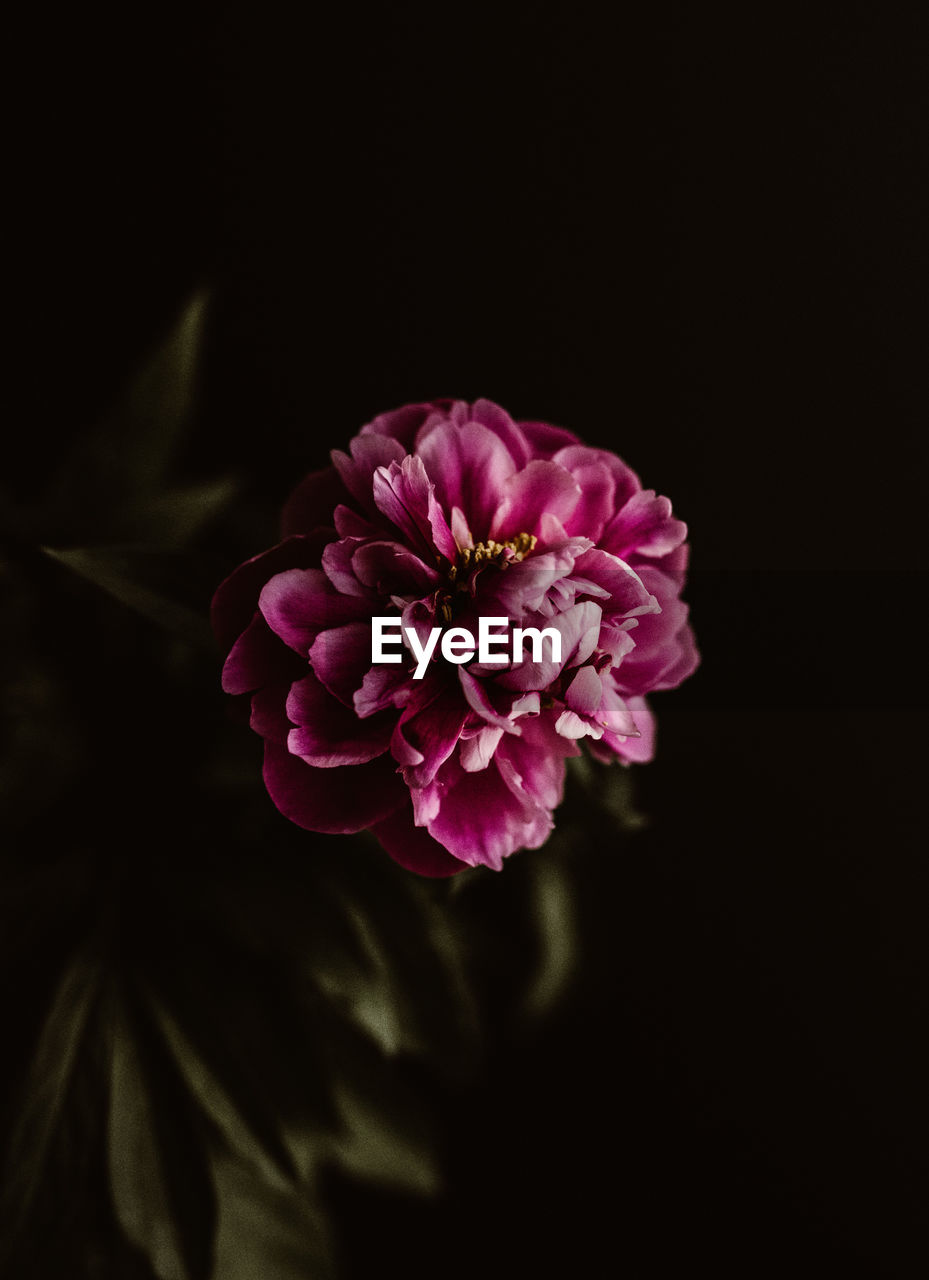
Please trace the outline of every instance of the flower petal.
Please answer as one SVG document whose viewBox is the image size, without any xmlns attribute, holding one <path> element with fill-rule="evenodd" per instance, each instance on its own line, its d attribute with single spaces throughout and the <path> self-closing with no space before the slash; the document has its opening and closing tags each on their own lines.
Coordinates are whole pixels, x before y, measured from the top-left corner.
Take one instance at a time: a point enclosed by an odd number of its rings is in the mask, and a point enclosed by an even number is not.
<svg viewBox="0 0 929 1280">
<path fill-rule="evenodd" d="M 270 628 L 261 614 L 256 612 L 250 624 L 235 642 L 228 654 L 222 672 L 222 687 L 226 693 L 237 695 L 253 691 L 275 680 L 291 676 L 296 678 L 302 673 L 303 664 Z"/>
<path fill-rule="evenodd" d="M 259 609 L 272 629 L 288 646 L 305 656 L 319 631 L 371 617 L 371 605 L 358 597 L 344 595 L 336 591 L 324 573 L 316 569 L 292 569 L 278 574 L 265 583 L 258 600 Z"/>
<path fill-rule="evenodd" d="M 266 738 L 263 772 L 265 784 L 272 800 L 281 813 L 291 821 L 307 830 L 331 833 L 350 833 L 359 831 L 388 816 L 406 802 L 408 791 L 396 773 L 394 762 L 385 754 L 366 764 L 323 769 L 312 766 L 277 743 Z"/>
<path fill-rule="evenodd" d="M 320 632 L 309 649 L 309 661 L 317 677 L 326 688 L 346 706 L 354 708 L 354 695 L 361 687 L 366 674 L 371 668 L 371 624 L 358 622 Z"/>
<path fill-rule="evenodd" d="M 285 570 L 293 568 L 307 569 L 319 567 L 324 546 L 332 539 L 332 530 L 318 529 L 311 535 L 290 537 L 267 551 L 250 559 L 233 571 L 217 588 L 211 604 L 211 622 L 217 639 L 224 650 L 228 650 L 238 636 L 249 624 L 257 607 L 260 593 L 268 579 Z"/>
<path fill-rule="evenodd" d="M 494 514 L 504 497 L 504 483 L 516 470 L 516 466 L 506 446 L 489 428 L 473 422 L 467 422 L 459 428 L 447 422 L 433 429 L 417 448 L 429 477 L 435 487 L 435 495 L 448 516 L 456 505 L 466 514 L 471 531 L 476 539 L 484 541 L 488 536 Z"/>
<path fill-rule="evenodd" d="M 671 503 L 667 498 L 658 496 L 654 490 L 643 490 L 633 495 L 608 525 L 600 540 L 600 547 L 621 558 L 634 551 L 641 555 L 652 557 L 664 556 L 675 550 L 687 537 L 687 525 L 671 516 Z"/>
<path fill-rule="evenodd" d="M 554 517 L 564 524 L 574 511 L 581 496 L 581 488 L 576 479 L 565 469 L 554 462 L 535 460 L 505 481 L 504 498 L 494 515 L 491 527 L 491 537 L 502 540 L 524 532 L 538 537 L 542 531 L 543 516 Z"/>
<path fill-rule="evenodd" d="M 467 864 L 454 857 L 423 828 L 414 825 L 412 809 L 408 804 L 385 819 L 372 825 L 371 829 L 391 857 L 407 870 L 432 878 L 446 877 L 457 874 L 467 869 Z"/>
<path fill-rule="evenodd" d="M 509 761 L 500 762 L 496 757 L 489 768 L 478 772 L 465 772 L 454 758 L 447 761 L 435 783 L 442 792 L 437 814 L 428 824 L 429 833 L 456 857 L 470 865 L 486 865 L 495 870 L 502 870 L 503 859 L 520 848 L 537 847 L 547 838 L 552 826 L 551 815 L 519 786 L 518 776 Z"/>
<path fill-rule="evenodd" d="M 337 506 L 347 500 L 348 493 L 334 466 L 329 467 L 309 473 L 290 495 L 283 508 L 281 518 L 281 536 L 286 537 L 296 534 L 308 534 L 318 527 L 332 524 L 332 513 Z"/>
<path fill-rule="evenodd" d="M 434 486 L 427 475 L 422 457 L 406 456 L 399 465 L 395 461 L 387 467 L 378 467 L 373 476 L 373 496 L 378 509 L 408 540 L 411 547 L 429 561 L 437 551 L 453 562 L 458 550 L 447 521 L 435 497 Z"/>
<path fill-rule="evenodd" d="M 286 701 L 286 714 L 295 726 L 289 733 L 287 742 L 289 750 L 314 766 L 327 769 L 342 765 L 361 765 L 387 751 L 393 726 L 391 715 L 385 714 L 362 720 L 336 698 L 311 674 L 293 685 Z"/>
</svg>

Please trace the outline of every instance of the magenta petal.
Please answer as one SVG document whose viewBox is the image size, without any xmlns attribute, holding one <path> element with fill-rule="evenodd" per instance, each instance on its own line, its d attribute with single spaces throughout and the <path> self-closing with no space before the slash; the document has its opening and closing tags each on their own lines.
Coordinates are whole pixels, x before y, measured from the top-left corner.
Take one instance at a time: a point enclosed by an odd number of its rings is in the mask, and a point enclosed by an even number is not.
<svg viewBox="0 0 929 1280">
<path fill-rule="evenodd" d="M 434 567 L 427 564 L 410 549 L 398 542 L 389 541 L 365 542 L 355 550 L 352 562 L 356 576 L 364 585 L 375 590 L 381 595 L 421 595 L 434 590 L 442 580 Z"/>
<path fill-rule="evenodd" d="M 272 630 L 295 651 L 306 655 L 317 634 L 322 630 L 371 617 L 371 605 L 359 598 L 338 593 L 321 570 L 292 569 L 278 574 L 265 584 L 259 597 L 259 608 Z"/>
<path fill-rule="evenodd" d="M 331 542 L 323 551 L 321 559 L 322 569 L 338 593 L 355 596 L 375 601 L 371 589 L 359 581 L 352 564 L 352 558 L 356 549 L 362 544 L 362 540 L 355 537 L 344 537 L 339 540 Z"/>
<path fill-rule="evenodd" d="M 432 686 L 416 690 L 400 717 L 391 742 L 391 751 L 404 769 L 404 779 L 411 787 L 422 788 L 431 784 L 440 767 L 454 751 L 468 715 L 468 709 L 455 688 L 443 686 L 438 680 L 428 682 L 424 680 L 422 686 Z"/>
<path fill-rule="evenodd" d="M 370 828 L 391 857 L 406 869 L 421 875 L 434 878 L 451 876 L 467 869 L 467 864 L 454 857 L 423 828 L 414 825 L 412 810 L 407 806 L 374 825 Z"/>
<path fill-rule="evenodd" d="M 284 816 L 307 830 L 330 833 L 350 833 L 359 831 L 389 816 L 408 799 L 408 791 L 396 773 L 394 762 L 385 754 L 365 764 L 324 769 L 316 768 L 273 741 L 266 739 L 263 773 L 265 784 L 273 802 Z"/>
<path fill-rule="evenodd" d="M 288 750 L 315 766 L 328 769 L 339 765 L 361 765 L 386 752 L 391 737 L 392 717 L 388 714 L 362 720 L 329 693 L 312 674 L 292 685 L 286 704 L 286 714 L 295 726 L 288 735 Z"/>
<path fill-rule="evenodd" d="M 504 761 L 503 772 L 496 756 L 488 769 L 471 773 L 465 772 L 453 759 L 447 762 L 436 782 L 443 788 L 437 815 L 428 823 L 429 832 L 455 856 L 472 865 L 485 865 L 495 870 L 502 869 L 503 859 L 520 848 L 535 847 L 544 842 L 551 828 L 551 817 L 519 785 L 512 765 Z"/>
<path fill-rule="evenodd" d="M 537 536 L 541 535 L 543 516 L 553 517 L 563 523 L 571 516 L 581 496 L 580 485 L 570 473 L 554 462 L 535 460 L 505 482 L 503 501 L 494 516 L 490 536 L 503 540 L 524 532 Z"/>
<path fill-rule="evenodd" d="M 608 731 L 603 734 L 602 745 L 608 745 L 625 763 L 647 763 L 653 758 L 655 746 L 655 718 L 643 697 L 633 697 L 628 699 L 627 705 L 633 717 L 640 736 L 636 737 L 630 736 L 626 737 Z"/>
<path fill-rule="evenodd" d="M 671 502 L 665 497 L 657 496 L 654 490 L 646 490 L 634 494 L 606 528 L 600 541 L 602 548 L 622 558 L 633 551 L 651 557 L 663 556 L 675 550 L 686 539 L 687 525 L 671 516 Z"/>
<path fill-rule="evenodd" d="M 520 420 L 518 424 L 532 451 L 533 457 L 549 459 L 559 450 L 566 447 L 580 444 L 578 437 L 567 429 L 545 423 Z"/>
<path fill-rule="evenodd" d="M 436 410 L 437 404 L 445 404 L 450 402 L 443 402 L 412 404 L 381 414 L 361 429 L 361 435 L 379 434 L 391 437 L 399 441 L 407 451 L 412 449 L 416 434 L 422 425 Z"/>
<path fill-rule="evenodd" d="M 422 458 L 407 456 L 401 464 L 391 463 L 388 468 L 380 467 L 375 471 L 373 479 L 373 496 L 378 509 L 407 539 L 412 547 L 427 559 L 432 559 L 436 551 L 452 562 L 456 557 L 457 547 L 446 519 L 435 497 L 433 485 L 427 476 Z"/>
<path fill-rule="evenodd" d="M 358 435 L 350 442 L 350 455 L 340 451 L 332 451 L 332 460 L 345 487 L 367 513 L 375 514 L 376 510 L 372 495 L 372 480 L 375 470 L 380 466 L 386 466 L 394 461 L 398 462 L 406 455 L 403 446 L 396 440 L 388 436 L 375 433 Z"/>
<path fill-rule="evenodd" d="M 260 613 L 256 613 L 248 627 L 238 638 L 227 656 L 222 673 L 222 687 L 226 693 L 237 695 L 250 692 L 274 680 L 291 675 L 295 677 L 302 673 L 303 664 L 270 628 Z"/>
<path fill-rule="evenodd" d="M 333 512 L 333 523 L 340 539 L 353 538 L 378 537 L 382 535 L 383 529 L 345 505 L 339 504 Z"/>
<path fill-rule="evenodd" d="M 459 757 L 462 768 L 468 772 L 476 772 L 488 767 L 504 732 L 501 727 L 486 726 L 471 737 L 462 739 L 459 751 Z"/>
<path fill-rule="evenodd" d="M 214 595 L 211 607 L 211 622 L 218 642 L 227 651 L 236 638 L 249 624 L 257 607 L 259 595 L 268 579 L 287 569 L 295 568 L 306 569 L 319 567 L 322 550 L 332 538 L 332 530 L 321 529 L 308 536 L 293 536 L 241 565 L 221 583 Z"/>
<path fill-rule="evenodd" d="M 654 566 L 644 565 L 640 570 L 643 583 L 661 604 L 661 613 L 642 615 L 632 635 L 635 645 L 632 651 L 624 657 L 616 672 L 620 687 L 625 691 L 640 693 L 674 687 L 695 669 L 699 659 L 687 621 L 689 607 L 678 598 L 676 582 Z"/>
<path fill-rule="evenodd" d="M 251 702 L 250 726 L 254 732 L 285 747 L 292 726 L 286 714 L 286 701 L 290 691 L 291 683 L 278 682 L 257 691 L 252 695 Z"/>
<path fill-rule="evenodd" d="M 456 505 L 466 514 L 471 531 L 477 540 L 487 539 L 494 514 L 504 497 L 505 481 L 516 472 L 516 466 L 506 446 L 490 429 L 473 422 L 468 422 L 459 428 L 450 423 L 443 423 L 430 432 L 418 447 L 437 498 L 448 516 Z"/>
<path fill-rule="evenodd" d="M 308 534 L 318 527 L 331 524 L 333 512 L 337 505 L 346 501 L 348 494 L 335 468 L 331 466 L 308 474 L 287 499 L 281 515 L 281 533 L 283 538 L 295 534 Z"/>
<path fill-rule="evenodd" d="M 354 707 L 354 695 L 361 687 L 366 674 L 371 668 L 371 626 L 366 623 L 352 623 L 345 626 L 320 632 L 311 646 L 309 652 L 309 661 L 317 677 L 327 689 L 348 707 Z"/>
<path fill-rule="evenodd" d="M 491 700 L 490 690 L 493 686 L 488 687 L 488 682 L 477 679 L 467 667 L 461 666 L 458 673 L 460 685 L 469 706 L 482 720 L 506 733 L 519 735 L 522 731 L 509 714 L 513 703 L 512 694 L 506 697 L 507 706 L 505 710 L 498 709 Z"/>
<path fill-rule="evenodd" d="M 538 662 L 528 659 L 508 670 L 503 671 L 496 682 L 504 688 L 527 691 L 547 689 L 566 667 L 578 666 L 587 661 L 598 642 L 602 615 L 598 604 L 586 600 L 548 619 L 531 619 L 531 624 L 541 629 L 550 627 L 561 634 L 561 659 L 557 662 L 545 656 Z M 550 641 L 546 639 L 543 643 L 543 656 L 550 652 Z"/>
<path fill-rule="evenodd" d="M 581 497 L 573 512 L 565 522 L 566 532 L 585 535 L 596 541 L 617 509 L 616 492 L 616 482 L 610 468 L 600 456 L 600 451 L 580 446 L 572 446 L 558 451 L 553 460 L 567 470 L 577 481 L 581 489 Z"/>
<path fill-rule="evenodd" d="M 496 434 L 506 446 L 517 467 L 522 468 L 529 462 L 532 456 L 529 444 L 523 432 L 506 411 L 494 402 L 486 399 L 478 399 L 471 407 L 470 416 L 471 420 L 485 426 Z"/>
<path fill-rule="evenodd" d="M 500 755 L 511 763 L 528 793 L 545 809 L 552 810 L 560 804 L 563 797 L 565 774 L 565 757 L 581 755 L 580 749 L 573 741 L 567 741 L 556 732 L 552 715 L 546 714 L 526 723 L 521 738 L 504 738 L 498 748 Z"/>
<path fill-rule="evenodd" d="M 565 703 L 572 710 L 583 716 L 593 716 L 598 709 L 603 698 L 603 684 L 599 675 L 593 666 L 585 665 L 578 670 L 568 686 L 565 695 Z"/>
<path fill-rule="evenodd" d="M 577 558 L 572 575 L 595 583 L 609 592 L 609 599 L 601 604 L 604 617 L 613 620 L 660 612 L 660 605 L 636 571 L 621 559 L 598 548 L 592 548 Z"/>
<path fill-rule="evenodd" d="M 390 707 L 400 707 L 406 704 L 412 694 L 413 686 L 409 673 L 402 665 L 378 666 L 372 666 L 365 675 L 360 688 L 354 693 L 353 702 L 356 713 L 363 718 Z"/>
</svg>

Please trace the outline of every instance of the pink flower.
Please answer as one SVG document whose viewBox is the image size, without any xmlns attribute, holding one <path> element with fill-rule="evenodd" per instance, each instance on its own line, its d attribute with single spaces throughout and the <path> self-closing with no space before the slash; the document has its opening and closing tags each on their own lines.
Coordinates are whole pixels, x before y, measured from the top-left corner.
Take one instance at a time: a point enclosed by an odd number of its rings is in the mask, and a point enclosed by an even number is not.
<svg viewBox="0 0 929 1280">
<path fill-rule="evenodd" d="M 686 526 L 672 516 L 670 501 L 655 494 L 613 453 L 585 446 L 569 431 L 541 422 L 514 422 L 500 406 L 481 400 L 411 405 L 375 418 L 352 440 L 348 453 L 333 451 L 331 468 L 308 475 L 284 507 L 281 543 L 238 568 L 217 590 L 213 603 L 214 629 L 228 653 L 222 674 L 226 692 L 251 697 L 250 726 L 265 739 L 264 780 L 273 801 L 284 815 L 307 830 L 348 833 L 370 827 L 397 862 L 424 875 L 448 875 L 474 864 L 500 869 L 507 855 L 545 842 L 563 791 L 566 757 L 579 754 L 582 739 L 599 759 L 644 762 L 653 754 L 654 724 L 644 695 L 680 684 L 700 661 L 680 593 L 687 561 Z M 424 642 L 433 629 L 457 626 L 477 637 L 481 616 L 498 618 L 504 662 L 448 661 L 437 646 L 420 679 L 409 633 L 393 648 L 401 662 L 372 662 L 372 618 L 387 616 Z M 550 635 L 536 651 L 529 641 L 514 662 L 510 644 L 514 627 L 556 631 L 561 653 Z"/>
</svg>

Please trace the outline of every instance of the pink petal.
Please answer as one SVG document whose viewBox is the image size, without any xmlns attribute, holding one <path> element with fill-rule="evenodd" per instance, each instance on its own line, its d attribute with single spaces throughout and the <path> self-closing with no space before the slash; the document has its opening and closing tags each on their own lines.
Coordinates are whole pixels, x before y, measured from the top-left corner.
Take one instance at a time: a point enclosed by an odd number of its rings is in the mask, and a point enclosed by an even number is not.
<svg viewBox="0 0 929 1280">
<path fill-rule="evenodd" d="M 371 829 L 391 857 L 407 870 L 425 876 L 435 878 L 452 876 L 467 869 L 467 864 L 454 857 L 423 828 L 414 826 L 411 807 L 407 805 L 385 819 L 372 825 Z"/>
<path fill-rule="evenodd" d="M 582 716 L 593 716 L 597 711 L 603 698 L 603 684 L 599 675 L 593 666 L 585 665 L 578 670 L 567 688 L 564 699 L 567 706 Z"/>
<path fill-rule="evenodd" d="M 599 538 L 606 524 L 616 512 L 616 482 L 609 467 L 599 456 L 600 451 L 580 446 L 572 446 L 558 451 L 553 460 L 567 470 L 581 486 L 581 496 L 574 510 L 565 522 L 566 532 L 586 536 L 595 541 Z"/>
<path fill-rule="evenodd" d="M 338 593 L 369 599 L 373 607 L 376 597 L 369 587 L 359 581 L 352 564 L 352 557 L 359 546 L 363 544 L 363 540 L 355 537 L 345 537 L 330 543 L 323 551 L 321 560 L 323 571 Z"/>
<path fill-rule="evenodd" d="M 523 432 L 506 411 L 494 402 L 486 399 L 479 399 L 471 405 L 470 419 L 490 429 L 506 446 L 517 467 L 522 468 L 529 462 L 532 456 L 529 444 Z"/>
<path fill-rule="evenodd" d="M 364 718 L 389 707 L 398 708 L 404 706 L 412 694 L 414 688 L 409 672 L 401 667 L 376 665 L 372 667 L 365 675 L 360 688 L 354 695 L 353 703 L 357 716 Z"/>
<path fill-rule="evenodd" d="M 575 478 L 563 468 L 553 462 L 534 460 L 504 483 L 504 497 L 493 518 L 490 537 L 503 540 L 524 532 L 538 537 L 542 531 L 542 518 L 547 515 L 564 523 L 573 512 L 581 496 L 580 486 Z"/>
<path fill-rule="evenodd" d="M 256 613 L 248 627 L 238 638 L 227 656 L 222 673 L 222 686 L 225 692 L 235 695 L 247 693 L 275 680 L 303 674 L 303 664 L 269 627 L 260 613 Z"/>
<path fill-rule="evenodd" d="M 316 676 L 331 693 L 347 706 L 354 708 L 354 695 L 361 687 L 366 674 L 371 668 L 371 625 L 366 623 L 352 623 L 320 632 L 309 649 L 309 661 Z"/>
<path fill-rule="evenodd" d="M 399 441 L 408 452 L 412 449 L 416 434 L 424 421 L 436 411 L 436 404 L 428 403 L 407 405 L 380 415 L 361 428 L 361 435 L 379 434 L 391 437 Z M 436 402 L 442 404 L 448 402 Z"/>
<path fill-rule="evenodd" d="M 280 682 L 256 691 L 251 697 L 251 711 L 249 723 L 254 732 L 285 747 L 292 726 L 286 715 L 286 702 L 292 684 Z"/>
<path fill-rule="evenodd" d="M 292 569 L 278 574 L 265 584 L 259 597 L 259 608 L 272 630 L 296 652 L 306 655 L 317 634 L 322 630 L 363 619 L 371 620 L 371 606 L 359 598 L 338 593 L 321 570 Z"/>
<path fill-rule="evenodd" d="M 619 558 L 600 549 L 594 548 L 577 557 L 572 575 L 577 574 L 580 579 L 589 579 L 608 591 L 609 599 L 601 604 L 604 617 L 613 620 L 660 612 L 660 605 L 635 570 Z"/>
<path fill-rule="evenodd" d="M 403 767 L 404 779 L 410 787 L 422 788 L 431 784 L 441 766 L 454 751 L 469 712 L 455 687 L 446 685 L 437 678 L 432 680 L 425 679 L 413 694 L 396 725 L 391 742 L 391 749 L 395 758 Z"/>
<path fill-rule="evenodd" d="M 564 668 L 582 665 L 589 658 L 597 644 L 601 622 L 601 610 L 595 602 L 585 601 L 547 619 L 532 619 L 520 625 L 554 628 L 561 634 L 561 659 L 557 662 L 546 657 L 540 663 L 528 659 L 500 674 L 496 683 L 505 688 L 524 690 L 542 690 L 551 685 Z M 550 642 L 543 640 L 543 654 L 550 652 Z"/>
<path fill-rule="evenodd" d="M 316 530 L 312 535 L 291 537 L 241 565 L 221 583 L 214 595 L 211 607 L 211 622 L 217 639 L 224 650 L 228 650 L 236 638 L 249 624 L 257 607 L 260 591 L 270 578 L 286 569 L 297 568 L 318 568 L 324 546 L 332 539 L 332 530 Z"/>
<path fill-rule="evenodd" d="M 490 767 L 478 772 L 466 773 L 454 759 L 447 762 L 437 782 L 442 792 L 437 814 L 428 824 L 429 833 L 456 857 L 471 865 L 486 865 L 495 870 L 502 869 L 503 859 L 520 848 L 537 847 L 546 839 L 552 825 L 551 816 L 520 787 L 515 770 L 508 761 L 501 766 L 496 757 Z"/>
<path fill-rule="evenodd" d="M 387 714 L 361 720 L 326 690 L 313 674 L 293 684 L 287 699 L 286 714 L 295 726 L 288 734 L 288 750 L 314 766 L 327 769 L 343 765 L 361 765 L 386 752 L 390 741 L 393 717 Z"/>
<path fill-rule="evenodd" d="M 350 455 L 340 451 L 332 451 L 332 460 L 345 487 L 365 511 L 372 515 L 376 513 L 372 492 L 372 483 L 375 470 L 380 466 L 387 466 L 393 461 L 399 462 L 405 455 L 405 450 L 397 440 L 385 435 L 374 433 L 357 435 L 350 443 Z"/>
<path fill-rule="evenodd" d="M 612 477 L 614 488 L 614 506 L 610 514 L 620 509 L 637 492 L 641 489 L 641 482 L 635 472 L 615 454 L 608 450 L 580 445 L 574 445 L 558 451 L 553 459 L 573 472 L 577 467 L 587 467 L 592 465 L 603 467 Z"/>
<path fill-rule="evenodd" d="M 382 595 L 403 594 L 422 594 L 435 589 L 441 581 L 439 574 L 412 551 L 401 543 L 389 541 L 365 542 L 355 550 L 352 563 L 357 578 L 366 586 L 372 588 Z"/>
<path fill-rule="evenodd" d="M 474 736 L 462 740 L 459 752 L 459 757 L 462 768 L 468 772 L 475 772 L 488 768 L 504 732 L 501 727 L 486 726 L 478 731 Z"/>
<path fill-rule="evenodd" d="M 379 467 L 373 475 L 373 496 L 378 509 L 407 539 L 412 547 L 425 558 L 431 559 L 437 551 L 452 562 L 456 557 L 457 547 L 446 519 L 435 497 L 434 486 L 428 478 L 422 458 L 407 456 L 399 463 L 391 463 L 389 467 Z"/>
<path fill-rule="evenodd" d="M 671 502 L 667 498 L 657 496 L 653 489 L 635 493 L 608 525 L 600 540 L 601 548 L 623 558 L 632 551 L 651 557 L 663 556 L 675 550 L 687 536 L 687 525 L 671 516 Z"/>
<path fill-rule="evenodd" d="M 436 427 L 417 447 L 430 479 L 434 482 L 436 497 L 447 514 L 457 505 L 466 514 L 473 536 L 479 540 L 487 539 L 494 513 L 504 497 L 504 484 L 516 470 L 516 466 L 506 446 L 490 429 L 470 421 L 459 428 L 447 422 Z"/>
<path fill-rule="evenodd" d="M 538 458 L 549 459 L 560 449 L 580 443 L 577 436 L 566 429 L 546 423 L 520 420 L 518 424 L 528 443 L 534 457 Z"/>
<path fill-rule="evenodd" d="M 322 769 L 310 765 L 275 742 L 266 739 L 263 773 L 265 784 L 272 800 L 281 813 L 291 821 L 307 830 L 331 833 L 357 832 L 387 817 L 408 800 L 408 790 L 396 773 L 394 763 L 387 754 L 365 764 Z"/>
<path fill-rule="evenodd" d="M 281 536 L 286 537 L 296 534 L 308 534 L 318 527 L 332 524 L 332 514 L 337 505 L 346 501 L 348 494 L 335 468 L 329 467 L 309 473 L 290 495 L 283 508 L 281 518 Z"/>
<path fill-rule="evenodd" d="M 546 810 L 552 810 L 560 804 L 563 797 L 565 774 L 565 757 L 581 755 L 580 748 L 573 742 L 567 741 L 556 732 L 553 714 L 547 713 L 525 724 L 522 736 L 503 738 L 497 752 L 511 763 L 527 792 Z"/>
<path fill-rule="evenodd" d="M 647 763 L 653 758 L 655 747 L 655 720 L 644 698 L 633 697 L 628 700 L 628 706 L 639 732 L 639 737 L 626 737 L 608 731 L 604 733 L 602 744 L 608 746 L 626 763 Z"/>
</svg>

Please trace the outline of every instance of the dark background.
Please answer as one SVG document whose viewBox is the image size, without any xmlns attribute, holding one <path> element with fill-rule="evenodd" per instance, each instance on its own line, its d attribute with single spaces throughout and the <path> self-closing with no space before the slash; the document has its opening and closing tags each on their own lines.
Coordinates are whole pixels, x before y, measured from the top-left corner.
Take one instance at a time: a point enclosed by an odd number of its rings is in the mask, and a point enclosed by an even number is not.
<svg viewBox="0 0 929 1280">
<path fill-rule="evenodd" d="M 235 473 L 256 516 L 248 537 L 217 550 L 227 569 L 274 540 L 274 513 L 294 482 L 377 413 L 415 399 L 492 397 L 518 417 L 550 419 L 618 452 L 690 522 L 694 564 L 687 592 L 704 664 L 683 689 L 658 696 L 659 755 L 637 780 L 649 827 L 620 848 L 591 848 L 580 905 L 586 948 L 573 999 L 530 1040 L 498 1030 L 489 1082 L 464 1094 L 442 1119 L 449 1191 L 438 1204 L 341 1186 L 335 1212 L 353 1274 L 401 1266 L 409 1276 L 542 1274 L 670 1276 L 703 1264 L 722 1276 L 813 1275 L 917 1276 L 925 1263 L 927 930 L 924 827 L 926 416 L 926 42 L 914 14 L 850 5 L 836 18 L 744 9 L 741 18 L 695 7 L 621 12 L 611 28 L 587 13 L 548 18 L 530 8 L 485 18 L 468 8 L 424 19 L 393 9 L 300 20 L 268 10 L 203 17 L 160 9 L 115 18 L 81 10 L 18 34 L 13 156 L 10 316 L 18 332 L 3 471 L 19 512 L 38 510 L 51 464 L 100 417 L 197 285 L 211 290 L 199 416 L 178 463 L 186 479 Z"/>
</svg>

